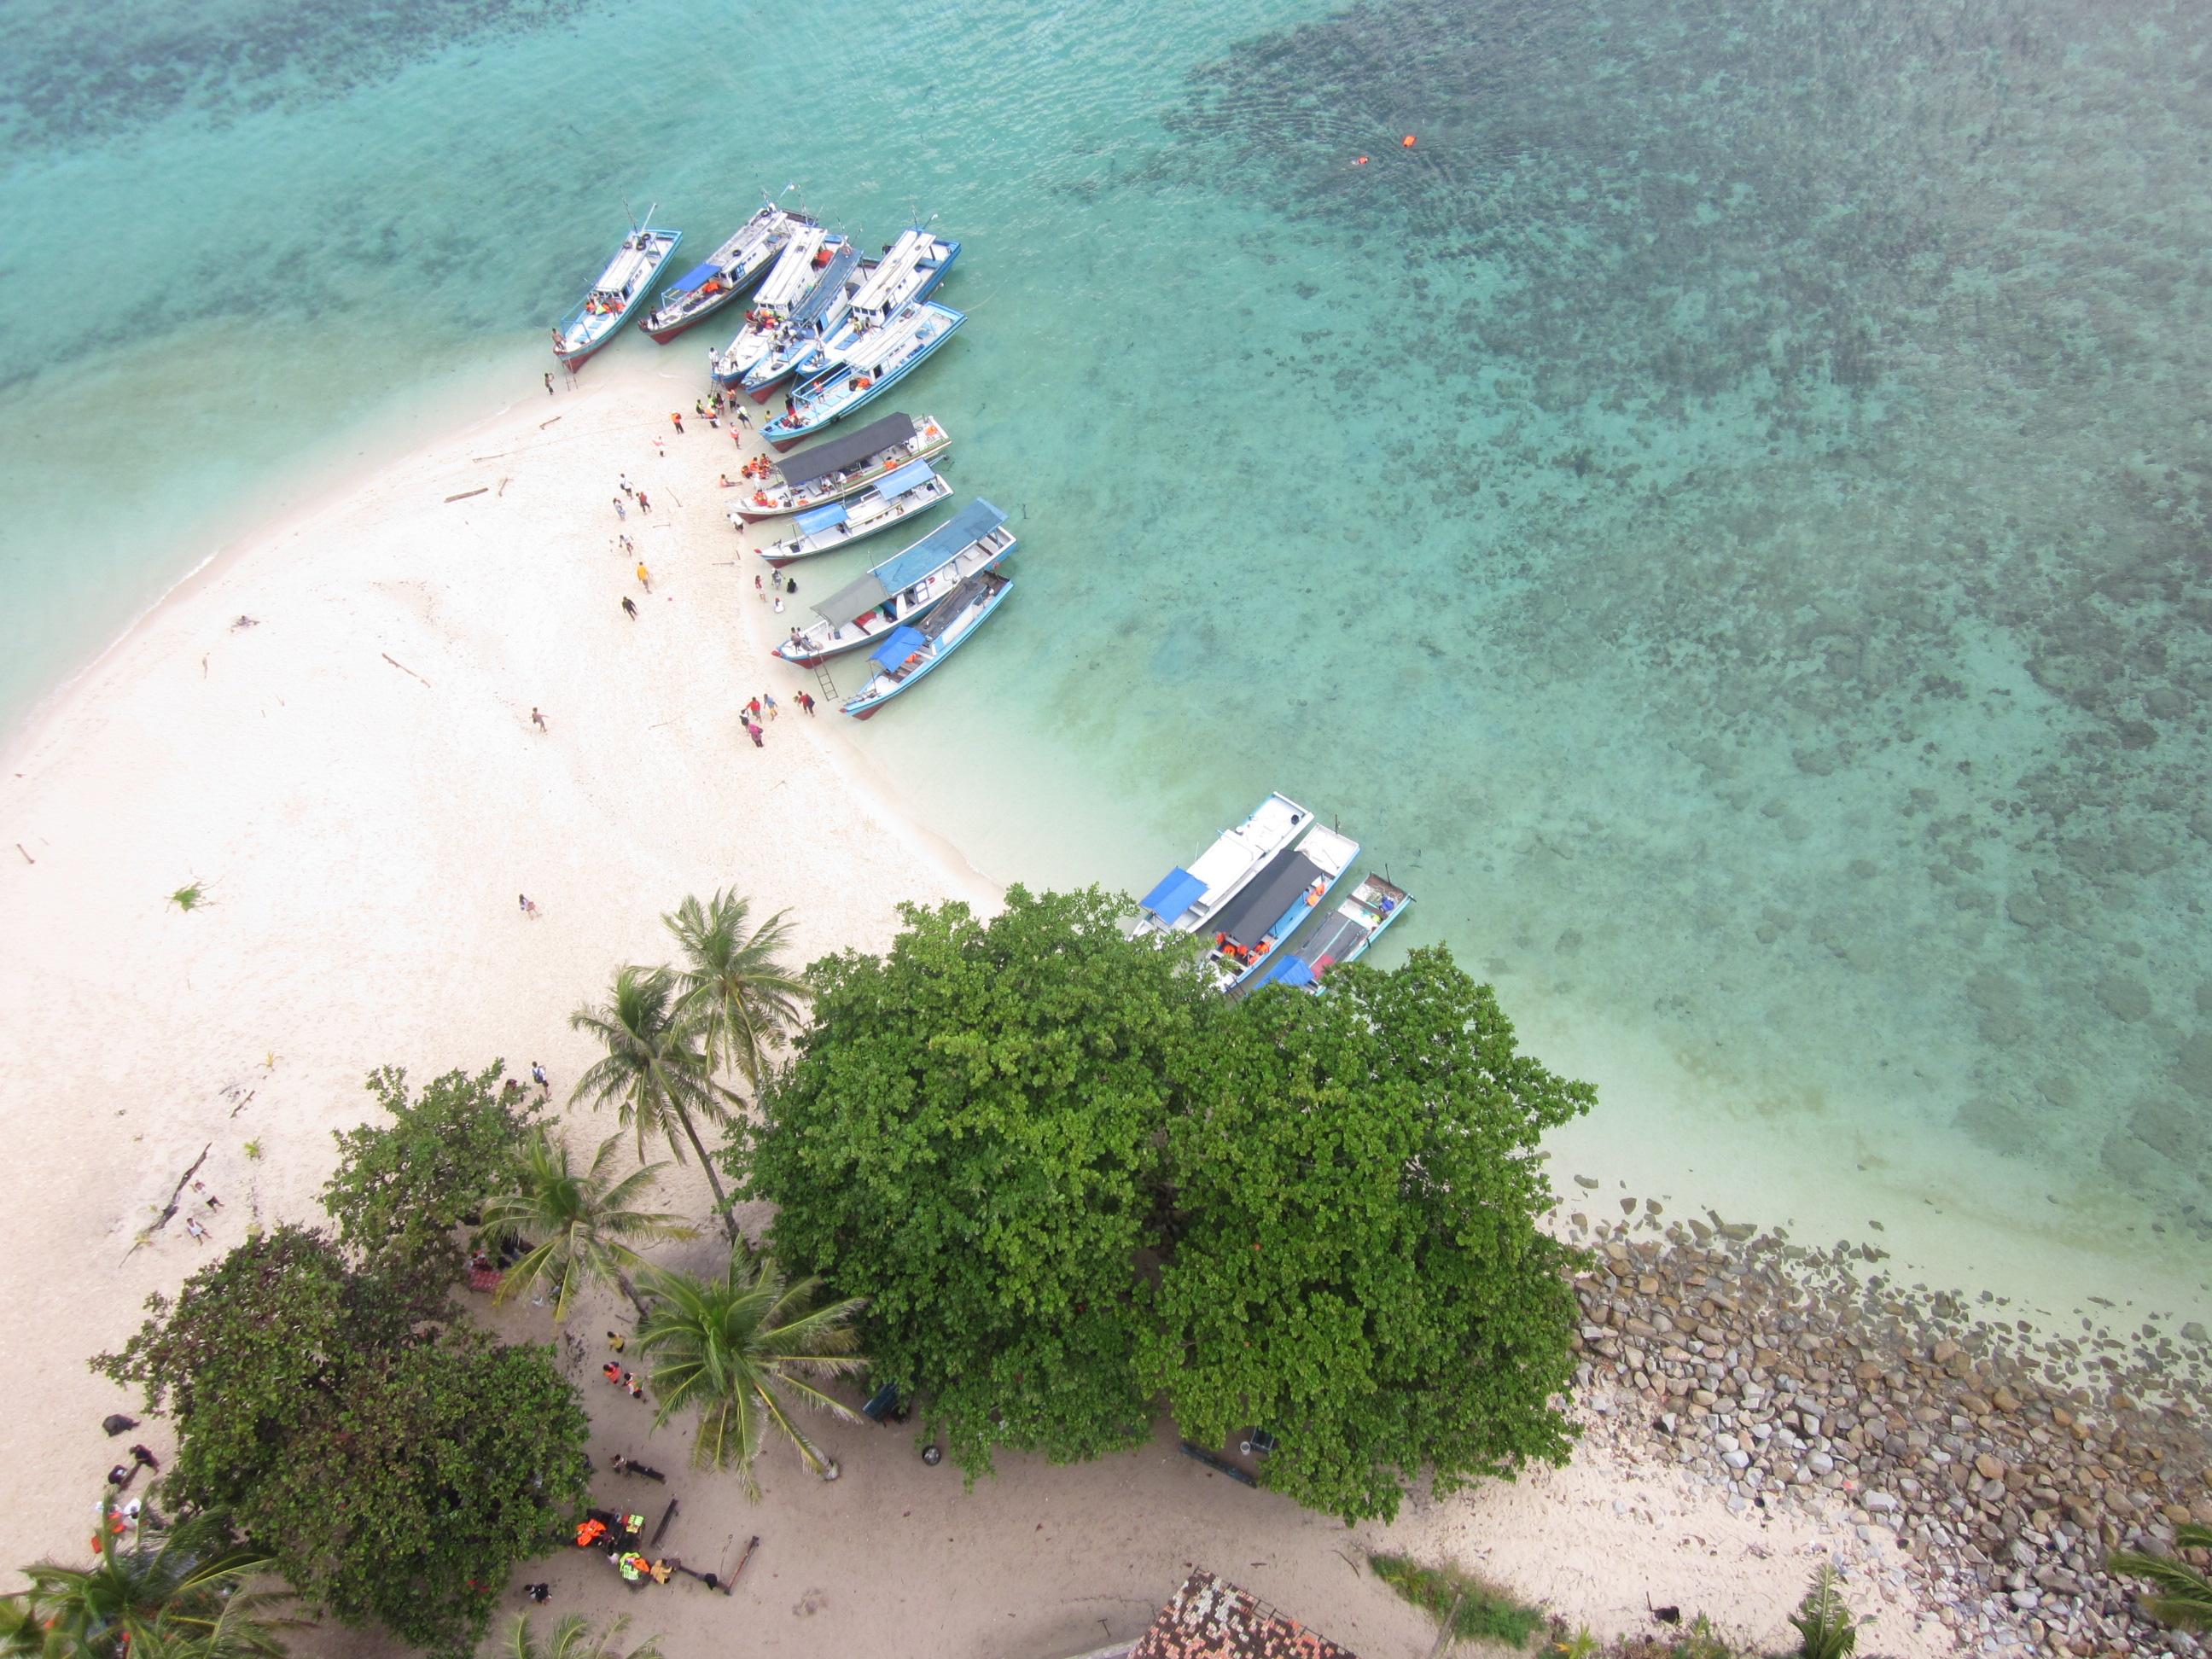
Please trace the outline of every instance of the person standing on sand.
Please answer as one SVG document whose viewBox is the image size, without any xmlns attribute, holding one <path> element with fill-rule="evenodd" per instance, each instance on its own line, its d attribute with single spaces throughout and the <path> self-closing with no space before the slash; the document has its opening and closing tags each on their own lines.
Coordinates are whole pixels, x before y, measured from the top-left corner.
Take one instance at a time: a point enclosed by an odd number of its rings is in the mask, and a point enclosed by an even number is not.
<svg viewBox="0 0 2212 1659">
<path fill-rule="evenodd" d="M 636 619 L 638 613 L 634 603 L 627 595 L 621 599 L 622 609 L 633 621 Z"/>
<path fill-rule="evenodd" d="M 612 504 L 619 520 L 626 521 L 626 509 L 621 495 L 612 498 Z"/>
<path fill-rule="evenodd" d="M 684 431 L 682 416 L 679 411 L 671 411 L 670 417 L 672 425 L 679 435 L 683 434 Z"/>
<path fill-rule="evenodd" d="M 618 484 L 623 495 L 634 496 L 635 492 L 633 484 L 628 478 L 626 471 L 618 472 Z"/>
<path fill-rule="evenodd" d="M 765 601 L 766 594 L 763 576 L 757 572 L 755 580 L 757 599 Z"/>
<path fill-rule="evenodd" d="M 743 706 L 748 724 L 757 719 L 761 713 L 761 705 L 759 698 L 756 696 Z"/>
<path fill-rule="evenodd" d="M 550 1096 L 550 1079 L 542 1065 L 533 1060 L 530 1065 L 530 1071 L 533 1080 L 542 1091 Z"/>
<path fill-rule="evenodd" d="M 519 908 L 526 918 L 535 920 L 538 915 L 538 907 L 526 896 L 518 894 Z"/>
<path fill-rule="evenodd" d="M 748 720 L 745 723 L 745 730 L 755 748 L 764 748 L 763 726 L 753 721 Z"/>
<path fill-rule="evenodd" d="M 544 374 L 544 378 L 545 389 L 549 396 L 554 395 L 554 388 L 550 371 Z"/>
<path fill-rule="evenodd" d="M 779 711 L 778 705 L 771 692 L 764 692 L 762 695 L 762 705 L 765 711 L 768 720 L 772 723 L 778 716 Z"/>
<path fill-rule="evenodd" d="M 635 568 L 636 579 L 649 594 L 651 591 L 648 567 L 641 560 Z"/>
<path fill-rule="evenodd" d="M 741 406 L 735 410 L 738 424 L 747 430 L 750 430 L 750 423 L 749 415 Z"/>
<path fill-rule="evenodd" d="M 534 705 L 531 712 L 531 720 L 542 732 L 550 732 L 543 713 Z"/>
<path fill-rule="evenodd" d="M 797 700 L 799 705 L 809 717 L 814 716 L 815 700 L 803 690 L 798 693 Z"/>
<path fill-rule="evenodd" d="M 635 496 L 641 513 L 649 515 L 651 510 L 648 496 L 645 491 L 640 489 Z"/>
</svg>

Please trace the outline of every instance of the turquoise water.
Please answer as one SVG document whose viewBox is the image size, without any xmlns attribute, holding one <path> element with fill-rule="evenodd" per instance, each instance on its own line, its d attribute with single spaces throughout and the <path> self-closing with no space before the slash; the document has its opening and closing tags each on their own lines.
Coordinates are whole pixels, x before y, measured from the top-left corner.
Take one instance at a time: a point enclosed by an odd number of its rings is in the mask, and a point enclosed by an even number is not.
<svg viewBox="0 0 2212 1659">
<path fill-rule="evenodd" d="M 710 243 L 768 187 L 881 241 L 915 205 L 967 245 L 945 295 L 973 320 L 897 402 L 953 425 L 959 482 L 1008 507 L 1024 540 L 1017 596 L 959 666 L 860 738 L 931 819 L 994 877 L 1143 885 L 1277 786 L 1342 821 L 1419 898 L 1396 947 L 1440 936 L 1488 973 L 1547 1058 L 1598 1079 L 1607 1103 L 1571 1158 L 1792 1212 L 1945 1212 L 1960 1273 L 2073 1239 L 2202 1276 L 2212 1215 L 2212 946 L 2203 911 L 2212 843 L 2204 700 L 2212 690 L 2212 26 L 2201 6 L 2045 3 L 1394 3 L 723 8 L 653 0 L 629 7 L 457 5 L 389 10 L 8 5 L 0 401 L 0 703 L 19 712 L 216 544 L 329 472 L 537 380 L 543 330 L 636 205 Z M 42 259 L 40 228 L 86 242 Z"/>
</svg>

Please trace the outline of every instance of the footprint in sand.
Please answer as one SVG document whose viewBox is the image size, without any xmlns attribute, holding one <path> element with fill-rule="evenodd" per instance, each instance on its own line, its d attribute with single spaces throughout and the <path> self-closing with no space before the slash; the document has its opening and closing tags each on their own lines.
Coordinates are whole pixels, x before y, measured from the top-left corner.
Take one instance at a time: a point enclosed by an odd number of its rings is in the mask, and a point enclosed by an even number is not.
<svg viewBox="0 0 2212 1659">
<path fill-rule="evenodd" d="M 792 1608 L 795 1617 L 805 1617 L 813 1615 L 826 1607 L 828 1599 L 825 1591 L 818 1589 L 809 1589 Z"/>
</svg>

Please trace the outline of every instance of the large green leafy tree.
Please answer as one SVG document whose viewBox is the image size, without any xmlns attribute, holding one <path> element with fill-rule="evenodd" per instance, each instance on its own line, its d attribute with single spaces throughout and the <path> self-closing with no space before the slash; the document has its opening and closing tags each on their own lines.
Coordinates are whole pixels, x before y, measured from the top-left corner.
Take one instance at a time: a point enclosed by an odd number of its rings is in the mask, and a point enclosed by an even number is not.
<svg viewBox="0 0 2212 1659">
<path fill-rule="evenodd" d="M 761 1123 L 738 1142 L 732 1164 L 745 1192 L 781 1206 L 771 1235 L 780 1258 L 805 1264 L 842 1295 L 868 1301 L 862 1335 L 876 1375 L 921 1390 L 951 1454 L 973 1476 L 1000 1446 L 1079 1460 L 1134 1443 L 1148 1432 L 1151 1403 L 1134 1365 L 1137 1253 L 1150 1241 L 1166 1125 L 1176 1104 L 1179 1054 L 1208 1009 L 1181 951 L 1132 947 L 1119 933 L 1119 905 L 1098 890 L 1035 896 L 1016 886 L 1000 915 L 983 924 L 963 904 L 902 908 L 906 925 L 885 957 L 848 952 L 817 962 L 807 972 L 817 1012 L 793 1062 L 763 1093 Z"/>
<path fill-rule="evenodd" d="M 1571 1255 L 1535 1224 L 1553 1199 L 1536 1153 L 1538 1135 L 1589 1109 L 1595 1096 L 1520 1052 L 1488 987 L 1475 984 L 1442 949 L 1422 949 L 1389 974 L 1355 966 L 1332 973 L 1327 996 L 1270 990 L 1238 1005 L 1193 1062 L 1191 1105 L 1170 1127 L 1178 1235 L 1151 1297 L 1158 1317 L 1145 1344 L 1144 1381 L 1167 1394 L 1183 1432 L 1206 1444 L 1258 1425 L 1281 1440 L 1265 1468 L 1266 1485 L 1347 1520 L 1395 1515 L 1403 1486 L 1430 1468 L 1441 1492 L 1535 1461 L 1564 1462 L 1569 1431 L 1550 1401 L 1571 1383 Z"/>
<path fill-rule="evenodd" d="M 496 1063 L 473 1076 L 457 1070 L 443 1074 L 410 1097 L 403 1069 L 386 1066 L 370 1074 L 367 1086 L 392 1120 L 336 1134 L 339 1160 L 322 1196 L 340 1243 L 395 1281 L 411 1279 L 434 1302 L 459 1277 L 465 1264 L 460 1231 L 474 1224 L 484 1200 L 514 1186 L 523 1145 L 538 1103 Z"/>
<path fill-rule="evenodd" d="M 356 1265 L 328 1238 L 289 1226 L 249 1241 L 189 1279 L 174 1302 L 156 1295 L 139 1334 L 94 1368 L 143 1389 L 149 1408 L 173 1417 L 179 1443 L 163 1490 L 183 1510 L 225 1513 L 295 1589 L 350 1623 L 378 1619 L 406 1642 L 442 1654 L 466 1654 L 481 1637 L 512 1565 L 546 1549 L 550 1531 L 571 1516 L 584 1495 L 586 1422 L 575 1395 L 543 1348 L 504 1346 L 477 1330 L 423 1323 L 415 1288 Z"/>
</svg>

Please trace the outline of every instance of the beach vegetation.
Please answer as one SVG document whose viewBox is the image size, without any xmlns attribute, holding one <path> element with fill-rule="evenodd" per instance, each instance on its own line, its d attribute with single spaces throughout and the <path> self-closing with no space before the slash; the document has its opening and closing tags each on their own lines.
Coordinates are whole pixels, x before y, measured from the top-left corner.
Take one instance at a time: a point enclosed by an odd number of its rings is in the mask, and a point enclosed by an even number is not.
<svg viewBox="0 0 2212 1659">
<path fill-rule="evenodd" d="M 191 1277 L 174 1298 L 153 1296 L 143 1327 L 120 1351 L 97 1358 L 94 1370 L 142 1391 L 148 1409 L 172 1418 L 178 1443 L 161 1490 L 186 1514 L 222 1514 L 300 1594 L 351 1625 L 379 1620 L 402 1640 L 443 1656 L 468 1654 L 483 1636 L 512 1566 L 540 1553 L 585 1498 L 586 1422 L 580 1401 L 545 1347 L 503 1346 L 479 1329 L 424 1319 L 422 1289 L 399 1283 L 320 1232 L 288 1224 L 242 1244 Z"/>
<path fill-rule="evenodd" d="M 173 890 L 168 896 L 168 902 L 182 912 L 188 913 L 210 902 L 207 893 L 207 884 L 197 878 Z"/>
<path fill-rule="evenodd" d="M 688 1006 L 672 969 L 625 965 L 617 970 L 607 1002 L 580 1008 L 569 1018 L 571 1028 L 593 1036 L 606 1051 L 580 1079 L 572 1097 L 594 1108 L 612 1104 L 623 1127 L 634 1129 L 639 1161 L 643 1162 L 648 1139 L 663 1139 L 677 1164 L 685 1163 L 685 1146 L 699 1158 L 714 1196 L 715 1212 L 727 1236 L 735 1239 L 735 1227 L 715 1165 L 700 1136 L 698 1124 L 725 1129 L 730 1120 L 726 1094 L 715 1085 L 705 1044 L 705 1018 L 696 1006 Z"/>
<path fill-rule="evenodd" d="M 544 1287 L 550 1296 L 554 1322 L 565 1322 L 576 1295 L 593 1282 L 612 1284 L 643 1316 L 647 1306 L 631 1275 L 641 1264 L 635 1243 L 695 1237 L 696 1231 L 677 1214 L 641 1208 L 665 1163 L 644 1165 L 617 1179 L 613 1172 L 623 1137 L 619 1133 L 603 1140 L 585 1168 L 575 1166 L 567 1144 L 539 1127 L 525 1139 L 510 1189 L 483 1201 L 482 1228 L 487 1237 L 537 1239 L 505 1273 L 497 1295 L 502 1301 L 526 1289 Z"/>
<path fill-rule="evenodd" d="M 996 1449 L 1039 1452 L 1060 1462 L 1095 1457 L 1140 1443 L 1150 1433 L 1152 1406 L 1134 1364 L 1137 1262 L 1154 1236 L 1168 1121 L 1206 994 L 1176 951 L 1133 949 L 1118 930 L 1121 906 L 1100 890 L 1036 896 L 1016 885 L 999 915 L 983 922 L 961 903 L 901 908 L 905 925 L 884 956 L 848 951 L 810 967 L 815 1018 L 732 1152 L 744 1192 L 781 1206 L 770 1235 L 779 1253 L 869 1304 L 865 1335 L 875 1373 L 923 1396 L 931 1435 L 972 1478 L 990 1470 Z"/>
<path fill-rule="evenodd" d="M 1400 1553 L 1373 1553 L 1368 1557 L 1370 1570 L 1401 1597 L 1435 1619 L 1451 1640 L 1488 1640 L 1516 1649 L 1528 1647 L 1533 1638 L 1547 1628 L 1542 1610 L 1522 1603 L 1478 1577 L 1455 1567 L 1425 1565 Z"/>
<path fill-rule="evenodd" d="M 736 1470 L 749 1497 L 758 1499 L 756 1460 L 771 1428 L 817 1476 L 827 1474 L 834 1465 L 805 1431 L 800 1414 L 814 1412 L 853 1424 L 864 1419 L 815 1385 L 866 1370 L 854 1322 L 863 1305 L 857 1300 L 825 1301 L 813 1279 L 790 1279 L 773 1259 L 741 1242 L 733 1244 L 726 1272 L 714 1279 L 664 1269 L 647 1270 L 652 1307 L 641 1322 L 635 1339 L 656 1405 L 656 1427 L 679 1415 L 696 1414 L 691 1461 L 701 1468 Z"/>
<path fill-rule="evenodd" d="M 259 1161 L 264 1156 L 264 1150 L 258 1139 L 248 1139 L 241 1147 L 242 1155 L 250 1161 Z"/>
<path fill-rule="evenodd" d="M 526 1613 L 516 1613 L 501 1648 L 506 1659 L 661 1659 L 658 1637 L 651 1638 L 626 1649 L 623 1646 L 629 1620 L 625 1614 L 602 1628 L 594 1628 L 581 1614 L 568 1614 L 556 1622 L 548 1640 L 540 1641 Z"/>
<path fill-rule="evenodd" d="M 682 952 L 676 975 L 683 1012 L 696 1019 L 709 1064 L 734 1076 L 757 1094 L 766 1071 L 803 1014 L 806 981 L 785 961 L 792 932 L 787 912 L 779 911 L 756 927 L 749 927 L 750 900 L 721 890 L 704 903 L 692 896 L 661 919 Z"/>
<path fill-rule="evenodd" d="M 0 1653 L 72 1659 L 139 1659 L 150 1655 L 173 1659 L 271 1659 L 286 1652 L 281 1633 L 298 1622 L 281 1613 L 283 1593 L 254 1586 L 271 1565 L 262 1553 L 238 1544 L 227 1523 L 209 1515 L 183 1517 L 165 1531 L 122 1518 L 111 1498 L 102 1504 L 95 1558 L 88 1567 L 41 1561 L 22 1569 L 27 1589 L 0 1601 Z"/>
<path fill-rule="evenodd" d="M 1798 1659 L 1845 1659 L 1856 1650 L 1860 1624 L 1843 1599 L 1841 1575 L 1832 1562 L 1823 1561 L 1814 1571 L 1806 1595 L 1788 1620 L 1799 1634 Z"/>
<path fill-rule="evenodd" d="M 1275 1438 L 1261 1483 L 1345 1519 L 1395 1516 L 1406 1485 L 1425 1476 L 1441 1491 L 1567 1455 L 1571 1431 L 1557 1404 L 1571 1384 L 1572 1254 L 1535 1225 L 1553 1200 L 1536 1152 L 1541 1133 L 1588 1109 L 1594 1095 L 1521 1053 L 1493 996 L 1434 948 L 1386 975 L 1356 964 L 1333 975 L 1327 998 L 1275 989 L 1231 1003 L 1188 970 L 1191 942 L 1133 948 L 1119 932 L 1123 903 L 1097 890 L 1036 896 L 1017 886 L 988 923 L 960 904 L 903 909 L 905 926 L 883 957 L 847 951 L 809 968 L 816 1018 L 729 1154 L 743 1192 L 780 1206 L 769 1235 L 780 1254 L 869 1304 L 863 1332 L 876 1370 L 922 1398 L 927 1426 L 973 1479 L 1000 1446 L 1085 1459 L 1141 1442 L 1162 1400 L 1189 1439 L 1216 1445 L 1255 1426 Z"/>
<path fill-rule="evenodd" d="M 514 1188 L 538 1104 L 495 1061 L 478 1073 L 449 1071 L 410 1096 L 403 1068 L 384 1066 L 369 1074 L 365 1086 L 390 1120 L 335 1133 L 338 1162 L 321 1195 L 338 1243 L 392 1283 L 416 1282 L 434 1306 L 466 1265 L 461 1240 L 492 1194 Z"/>
<path fill-rule="evenodd" d="M 2118 1575 L 2143 1578 L 2155 1587 L 2154 1593 L 2141 1598 L 2143 1610 L 2160 1624 L 2187 1630 L 2212 1629 L 2212 1577 L 2178 1556 L 2160 1556 L 2137 1551 L 2114 1551 L 2108 1559 L 2107 1570 Z M 2190 1522 L 2176 1528 L 2175 1541 L 2179 1549 L 2212 1550 L 2212 1527 Z"/>
</svg>

